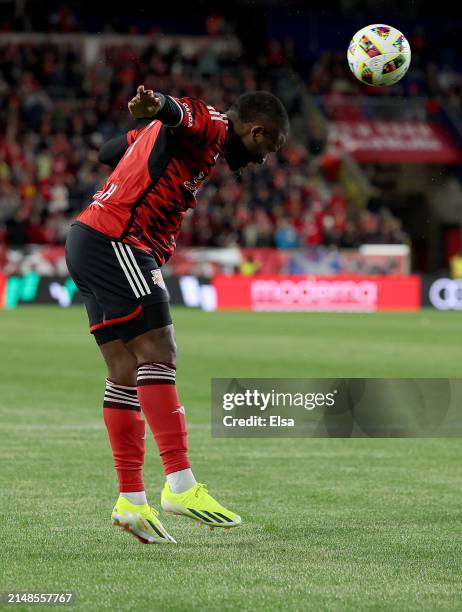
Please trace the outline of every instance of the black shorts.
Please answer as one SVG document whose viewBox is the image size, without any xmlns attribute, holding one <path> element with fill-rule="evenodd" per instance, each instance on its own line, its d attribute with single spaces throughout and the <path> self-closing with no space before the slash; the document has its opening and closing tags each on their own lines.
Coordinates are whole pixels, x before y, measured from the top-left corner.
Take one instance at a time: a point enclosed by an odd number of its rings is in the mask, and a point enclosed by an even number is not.
<svg viewBox="0 0 462 612">
<path fill-rule="evenodd" d="M 149 330 L 166 326 L 172 323 L 169 308 L 169 295 L 162 278 L 161 272 L 154 258 L 149 254 L 106 236 L 91 228 L 75 221 L 70 228 L 66 243 L 66 260 L 69 271 L 82 296 L 88 314 L 90 329 L 99 345 L 117 339 L 127 342 L 137 336 Z"/>
</svg>

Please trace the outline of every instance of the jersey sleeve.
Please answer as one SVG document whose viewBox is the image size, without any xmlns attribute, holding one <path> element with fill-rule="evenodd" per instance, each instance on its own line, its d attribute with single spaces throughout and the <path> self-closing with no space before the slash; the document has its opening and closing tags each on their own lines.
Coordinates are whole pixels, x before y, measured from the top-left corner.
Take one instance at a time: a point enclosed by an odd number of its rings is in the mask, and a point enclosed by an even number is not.
<svg viewBox="0 0 462 612">
<path fill-rule="evenodd" d="M 228 120 L 225 114 L 221 113 L 213 107 L 200 99 L 184 97 L 180 98 L 176 98 L 169 96 L 178 106 L 181 111 L 181 118 L 179 122 L 176 126 L 171 126 L 172 133 L 184 140 L 190 140 L 202 146 L 206 146 L 213 142 L 219 137 L 223 130 L 227 128 Z"/>
</svg>

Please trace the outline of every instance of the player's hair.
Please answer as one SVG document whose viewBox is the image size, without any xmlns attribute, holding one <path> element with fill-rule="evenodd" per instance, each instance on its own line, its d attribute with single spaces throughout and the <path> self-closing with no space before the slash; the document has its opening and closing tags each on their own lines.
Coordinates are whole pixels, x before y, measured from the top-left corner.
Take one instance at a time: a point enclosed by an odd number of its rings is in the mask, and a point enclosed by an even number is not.
<svg viewBox="0 0 462 612">
<path fill-rule="evenodd" d="M 267 91 L 255 91 L 243 94 L 232 104 L 231 108 L 236 111 L 241 121 L 245 123 L 249 123 L 257 121 L 264 118 L 268 119 L 278 131 L 287 134 L 289 131 L 289 118 L 286 110 L 279 98 Z"/>
</svg>

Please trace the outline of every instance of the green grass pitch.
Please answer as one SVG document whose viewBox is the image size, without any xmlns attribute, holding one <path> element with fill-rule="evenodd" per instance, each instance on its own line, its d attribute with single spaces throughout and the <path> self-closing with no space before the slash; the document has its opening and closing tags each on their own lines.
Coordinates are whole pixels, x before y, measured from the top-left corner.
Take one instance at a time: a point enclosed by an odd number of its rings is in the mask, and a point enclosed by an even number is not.
<svg viewBox="0 0 462 612">
<path fill-rule="evenodd" d="M 142 546 L 134 539 L 111 528 L 110 515 L 118 491 L 101 410 L 105 370 L 80 308 L 25 307 L 0 313 L 0 446 L 1 466 L 0 591 L 77 591 L 77 610 L 191 611 L 238 610 L 460 610 L 462 601 L 461 498 L 461 442 L 456 439 L 213 439 L 210 434 L 210 378 L 215 377 L 386 377 L 459 377 L 462 364 L 461 314 L 424 311 L 414 314 L 357 314 L 207 313 L 180 309 L 174 311 L 179 350 L 178 383 L 190 427 L 191 457 L 196 474 L 222 502 L 242 514 L 244 526 L 231 532 L 212 531 L 176 516 L 164 520 L 179 546 Z M 158 506 L 163 477 L 153 441 L 149 435 L 145 476 L 151 503 Z"/>
</svg>

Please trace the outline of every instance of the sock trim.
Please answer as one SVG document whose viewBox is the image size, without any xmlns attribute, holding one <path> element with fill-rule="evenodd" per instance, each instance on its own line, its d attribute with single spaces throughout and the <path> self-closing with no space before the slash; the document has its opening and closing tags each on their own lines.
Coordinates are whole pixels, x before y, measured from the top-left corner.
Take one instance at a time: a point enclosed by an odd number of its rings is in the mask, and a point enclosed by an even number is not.
<svg viewBox="0 0 462 612">
<path fill-rule="evenodd" d="M 137 365 L 138 369 L 144 366 L 148 366 L 157 365 L 166 366 L 166 367 L 171 369 L 176 370 L 176 366 L 175 365 L 168 362 L 144 362 L 140 364 Z"/>
<path fill-rule="evenodd" d="M 127 387 L 114 383 L 108 379 L 106 379 L 106 385 L 103 406 L 105 408 L 114 408 L 119 409 L 141 411 L 141 408 L 137 396 L 137 387 Z"/>
<path fill-rule="evenodd" d="M 116 388 L 124 390 L 128 392 L 135 393 L 136 395 L 136 385 L 132 386 L 127 386 L 121 385 L 118 383 L 108 378 L 105 379 L 107 385 Z"/>
<path fill-rule="evenodd" d="M 176 381 L 176 373 L 175 369 L 164 363 L 158 362 L 160 363 L 152 363 L 138 366 L 137 373 L 137 380 L 138 386 L 157 384 L 168 384 L 175 385 Z"/>
</svg>

